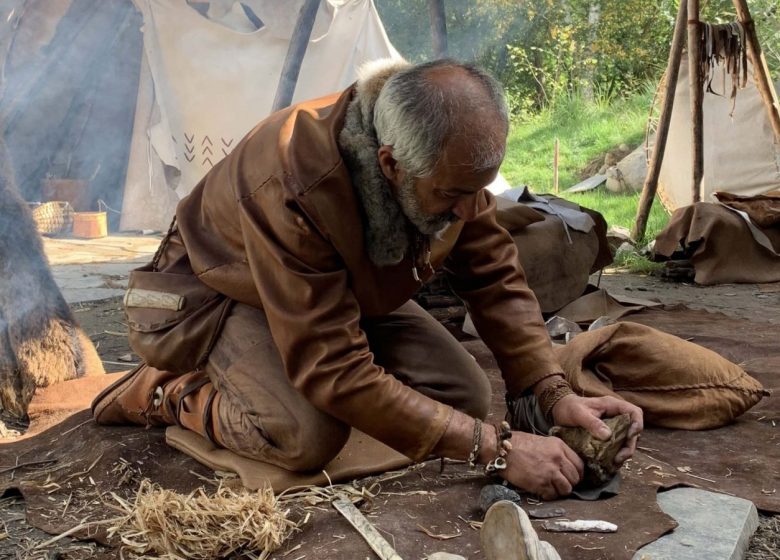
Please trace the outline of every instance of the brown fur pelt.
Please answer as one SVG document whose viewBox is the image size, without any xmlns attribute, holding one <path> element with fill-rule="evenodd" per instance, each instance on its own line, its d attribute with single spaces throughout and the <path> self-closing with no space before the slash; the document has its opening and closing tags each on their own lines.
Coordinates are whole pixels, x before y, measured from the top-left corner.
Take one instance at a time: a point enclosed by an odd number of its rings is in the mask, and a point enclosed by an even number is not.
<svg viewBox="0 0 780 560">
<path fill-rule="evenodd" d="M 28 207 L 16 190 L 4 146 L 0 139 L 0 413 L 20 418 L 26 415 L 27 408 L 36 388 L 84 375 L 85 371 L 80 331 L 70 310 L 53 278 L 43 250 L 43 245 Z"/>
</svg>

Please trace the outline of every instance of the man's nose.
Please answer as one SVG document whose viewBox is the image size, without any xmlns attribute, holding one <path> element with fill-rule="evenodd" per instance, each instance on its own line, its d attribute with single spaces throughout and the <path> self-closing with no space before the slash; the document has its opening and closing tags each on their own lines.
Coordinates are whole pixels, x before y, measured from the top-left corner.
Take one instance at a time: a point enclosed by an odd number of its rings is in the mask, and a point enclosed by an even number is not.
<svg viewBox="0 0 780 560">
<path fill-rule="evenodd" d="M 473 194 L 473 195 L 461 197 L 453 208 L 452 211 L 457 217 L 465 221 L 470 221 L 474 219 L 478 213 L 477 206 L 477 193 Z"/>
</svg>

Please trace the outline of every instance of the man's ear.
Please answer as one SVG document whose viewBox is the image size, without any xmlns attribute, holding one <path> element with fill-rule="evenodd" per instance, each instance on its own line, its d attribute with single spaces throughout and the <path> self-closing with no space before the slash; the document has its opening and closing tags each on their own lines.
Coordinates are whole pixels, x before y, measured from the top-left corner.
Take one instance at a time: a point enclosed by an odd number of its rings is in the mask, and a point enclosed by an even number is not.
<svg viewBox="0 0 780 560">
<path fill-rule="evenodd" d="M 397 162 L 393 156 L 393 147 L 388 145 L 381 145 L 377 152 L 378 161 L 383 174 L 394 188 L 400 184 L 400 174 L 402 173 L 398 166 Z"/>
</svg>

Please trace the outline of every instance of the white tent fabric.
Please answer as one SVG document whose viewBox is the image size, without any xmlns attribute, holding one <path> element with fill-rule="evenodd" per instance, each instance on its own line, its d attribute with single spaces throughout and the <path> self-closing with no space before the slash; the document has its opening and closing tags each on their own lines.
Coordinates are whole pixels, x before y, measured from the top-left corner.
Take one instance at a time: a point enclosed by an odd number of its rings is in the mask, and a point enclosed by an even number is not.
<svg viewBox="0 0 780 560">
<path fill-rule="evenodd" d="M 211 3 L 207 17 L 200 14 L 184 0 L 134 0 L 144 16 L 144 50 L 147 63 L 143 67 L 120 229 L 166 229 L 178 199 L 188 194 L 207 171 L 231 150 L 244 135 L 270 112 L 301 1 L 243 0 L 263 22 L 258 30 L 238 2 Z M 322 0 L 302 65 L 293 102 L 314 98 L 346 88 L 356 77 L 356 69 L 367 60 L 400 56 L 389 41 L 372 0 Z"/>
<path fill-rule="evenodd" d="M 752 67 L 748 69 L 748 85 L 738 92 L 732 117 L 732 102 L 727 94 L 731 92 L 731 80 L 727 76 L 722 79 L 722 67 L 713 70 L 714 79 L 712 89 L 717 93 L 705 93 L 703 106 L 704 170 L 702 185 L 702 201 L 715 202 L 714 192 L 723 191 L 746 196 L 752 196 L 780 188 L 780 145 L 775 142 L 765 105 L 752 79 Z M 659 179 L 658 194 L 669 212 L 692 203 L 692 131 L 687 57 L 683 57 L 677 86 L 668 139 Z"/>
</svg>

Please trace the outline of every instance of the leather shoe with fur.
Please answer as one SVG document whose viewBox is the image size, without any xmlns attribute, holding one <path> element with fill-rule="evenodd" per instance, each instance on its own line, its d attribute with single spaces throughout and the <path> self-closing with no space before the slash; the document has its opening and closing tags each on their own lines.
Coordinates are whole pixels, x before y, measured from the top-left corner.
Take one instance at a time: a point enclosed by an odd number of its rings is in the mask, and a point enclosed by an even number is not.
<svg viewBox="0 0 780 560">
<path fill-rule="evenodd" d="M 157 369 L 142 363 L 99 394 L 92 403 L 93 417 L 98 424 L 109 425 L 137 424 L 147 426 L 161 426 L 175 424 L 175 418 L 166 404 L 165 392 L 164 388 L 181 375 Z"/>
<path fill-rule="evenodd" d="M 480 538 L 482 550 L 487 560 L 561 560 L 557 552 L 548 542 L 540 540 L 527 515 L 519 506 L 510 501 L 502 500 L 492 505 L 486 513 L 480 533 Z"/>
</svg>

